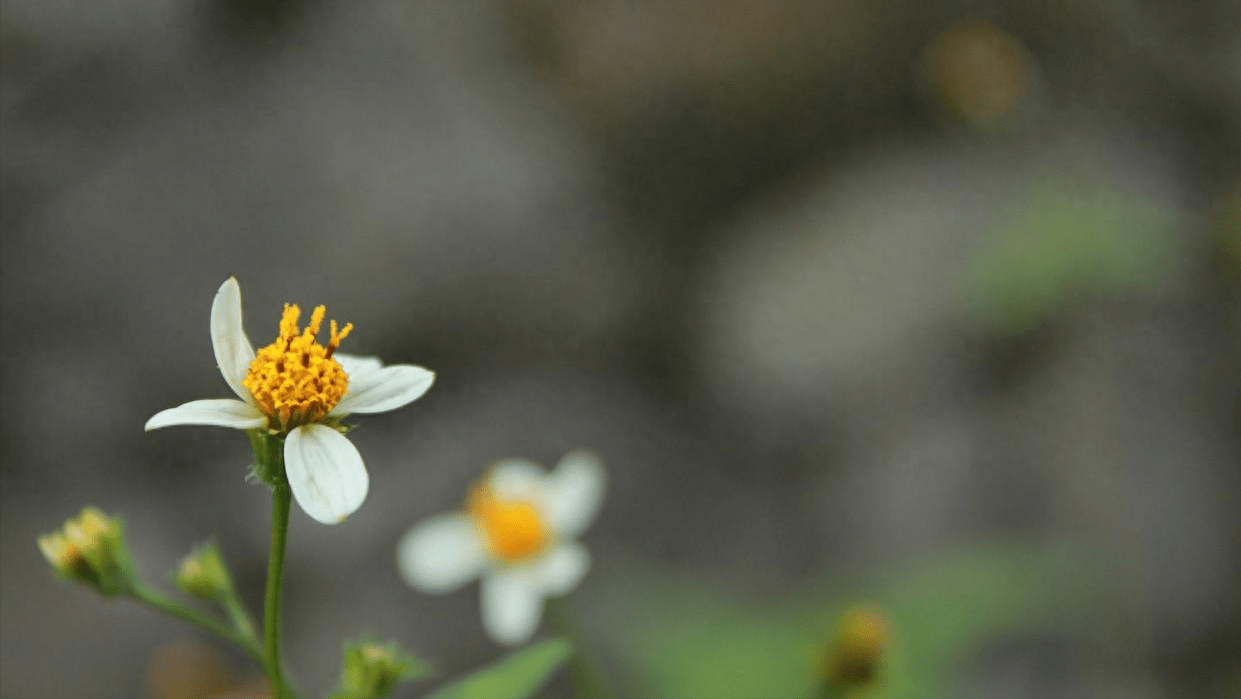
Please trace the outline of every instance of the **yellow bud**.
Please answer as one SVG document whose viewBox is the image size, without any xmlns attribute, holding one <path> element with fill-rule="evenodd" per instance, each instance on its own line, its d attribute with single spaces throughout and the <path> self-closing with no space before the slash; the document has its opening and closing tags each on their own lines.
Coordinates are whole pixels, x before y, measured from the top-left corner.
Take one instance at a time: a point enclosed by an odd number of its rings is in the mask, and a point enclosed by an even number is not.
<svg viewBox="0 0 1241 699">
<path fill-rule="evenodd" d="M 829 648 L 824 671 L 826 680 L 838 686 L 849 688 L 869 685 L 878 677 L 888 639 L 888 624 L 884 616 L 875 608 L 859 605 L 848 609 L 839 622 L 836 634 Z"/>
<path fill-rule="evenodd" d="M 40 536 L 37 541 L 40 549 L 59 577 L 84 583 L 107 595 L 116 594 L 129 587 L 129 564 L 123 541 L 122 528 L 118 520 L 109 517 L 96 508 L 88 507 L 83 510 L 78 517 L 68 520 L 61 530 Z"/>
</svg>

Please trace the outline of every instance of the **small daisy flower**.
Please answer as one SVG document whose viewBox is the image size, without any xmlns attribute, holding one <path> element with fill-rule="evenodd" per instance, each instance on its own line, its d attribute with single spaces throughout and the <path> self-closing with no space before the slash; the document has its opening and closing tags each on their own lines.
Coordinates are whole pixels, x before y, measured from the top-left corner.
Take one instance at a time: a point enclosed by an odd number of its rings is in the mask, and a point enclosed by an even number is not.
<svg viewBox="0 0 1241 699">
<path fill-rule="evenodd" d="M 155 414 L 145 425 L 146 430 L 179 425 L 206 425 L 248 430 L 262 429 L 282 437 L 285 474 L 294 498 L 308 515 L 325 525 L 339 523 L 362 505 L 369 487 L 368 475 L 359 452 L 342 433 L 338 420 L 351 413 L 377 413 L 395 410 L 422 396 L 433 383 L 434 373 L 413 365 L 384 366 L 377 358 L 353 356 L 335 352 L 341 341 L 352 331 L 352 323 L 339 328 L 333 319 L 327 344 L 320 344 L 318 335 L 327 309 L 316 306 L 305 329 L 299 330 L 300 307 L 286 303 L 276 340 L 256 353 L 243 328 L 240 288 L 235 278 L 230 278 L 219 289 L 212 304 L 210 327 L 216 360 L 226 382 L 239 399 L 199 399 Z"/>
<path fill-rule="evenodd" d="M 601 504 L 605 488 L 605 473 L 597 458 L 585 452 L 569 453 L 550 475 L 537 465 L 523 460 L 507 460 L 496 465 L 471 488 L 462 511 L 435 516 L 416 525 L 402 538 L 397 550 L 398 566 L 404 579 L 417 590 L 432 593 L 450 592 L 481 575 L 481 609 L 484 628 L 495 642 L 514 646 L 531 638 L 541 618 L 544 598 L 565 595 L 581 581 L 590 566 L 589 551 L 575 539 L 591 524 Z"/>
</svg>

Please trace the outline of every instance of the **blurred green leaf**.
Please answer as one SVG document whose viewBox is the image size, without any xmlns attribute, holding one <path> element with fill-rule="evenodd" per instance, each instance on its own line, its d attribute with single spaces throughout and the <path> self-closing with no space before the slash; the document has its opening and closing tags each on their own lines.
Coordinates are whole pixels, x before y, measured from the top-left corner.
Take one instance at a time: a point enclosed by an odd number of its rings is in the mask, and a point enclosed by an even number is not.
<svg viewBox="0 0 1241 699">
<path fill-rule="evenodd" d="M 889 615 L 893 630 L 892 656 L 884 697 L 950 696 L 955 693 L 955 679 L 964 662 L 983 641 L 1007 634 L 1071 629 L 1084 602 L 1087 590 L 1070 588 L 1064 581 L 1072 580 L 1073 560 L 1065 551 L 1011 546 L 982 549 L 935 561 L 926 566 L 894 576 L 888 583 L 880 585 L 871 597 Z"/>
<path fill-rule="evenodd" d="M 1082 193 L 1046 188 L 1038 190 L 997 227 L 993 238 L 979 248 L 966 281 L 966 295 L 971 319 L 985 330 L 1002 333 L 1025 332 L 1056 313 L 1080 294 L 1103 293 L 1127 294 L 1158 284 L 1174 266 L 1175 218 L 1170 210 L 1138 197 L 1107 191 Z"/>
<path fill-rule="evenodd" d="M 543 686 L 572 652 L 572 645 L 564 639 L 550 639 L 515 652 L 503 659 L 435 690 L 427 699 L 520 699 L 531 696 Z"/>
<path fill-rule="evenodd" d="M 636 693 L 672 699 L 714 697 L 809 697 L 819 683 L 821 663 L 841 612 L 860 600 L 881 609 L 890 623 L 891 643 L 875 698 L 951 696 L 959 668 L 986 638 L 1007 632 L 1031 631 L 1040 625 L 1049 630 L 1065 629 L 1075 605 L 1059 583 L 1070 556 L 1032 546 L 993 547 L 937 560 L 925 565 L 891 571 L 876 579 L 847 586 L 818 587 L 776 602 L 749 599 L 696 581 L 677 579 L 658 571 L 644 571 L 627 576 L 612 576 L 615 586 L 606 596 L 628 600 L 611 606 L 602 620 L 614 635 L 615 652 L 639 682 Z"/>
</svg>

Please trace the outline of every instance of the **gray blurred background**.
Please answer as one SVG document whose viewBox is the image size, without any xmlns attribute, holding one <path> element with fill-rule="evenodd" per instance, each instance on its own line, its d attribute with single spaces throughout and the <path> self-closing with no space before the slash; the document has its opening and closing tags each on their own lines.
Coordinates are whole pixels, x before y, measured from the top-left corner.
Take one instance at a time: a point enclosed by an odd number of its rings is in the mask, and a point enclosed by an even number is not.
<svg viewBox="0 0 1241 699">
<path fill-rule="evenodd" d="M 327 304 L 329 317 L 356 324 L 345 350 L 435 369 L 436 387 L 408 409 L 363 420 L 354 437 L 372 476 L 368 502 L 342 526 L 322 527 L 294 507 L 286 572 L 286 658 L 303 688 L 324 692 L 336 676 L 340 638 L 366 633 L 399 640 L 451 676 L 497 657 L 479 624 L 476 586 L 438 599 L 405 588 L 392 565 L 395 541 L 416 520 L 456 506 L 486 463 L 512 455 L 552 464 L 569 449 L 589 446 L 607 460 L 612 490 L 588 537 L 597 565 L 576 599 L 587 608 L 601 577 L 633 560 L 769 597 L 838 571 L 934 556 L 953 547 L 1016 537 L 1089 540 L 1104 556 L 1127 632 L 1063 655 L 1035 642 L 980 654 L 962 682 L 979 696 L 1224 696 L 1241 688 L 1241 81 L 1241 6 L 1231 0 L 1027 2 L 475 2 L 335 3 L 310 0 L 5 0 L 0 7 L 0 207 L 3 343 L 0 377 L 0 695 L 7 697 L 179 697 L 257 680 L 258 670 L 173 620 L 54 581 L 33 542 L 89 502 L 125 518 L 142 573 L 157 583 L 193 544 L 214 535 L 253 610 L 261 607 L 270 514 L 266 489 L 246 482 L 247 441 L 234 431 L 198 427 L 142 433 L 149 415 L 191 399 L 230 395 L 215 368 L 206 325 L 213 293 L 230 274 L 241 280 L 250 338 L 269 343 L 283 303 Z"/>
</svg>

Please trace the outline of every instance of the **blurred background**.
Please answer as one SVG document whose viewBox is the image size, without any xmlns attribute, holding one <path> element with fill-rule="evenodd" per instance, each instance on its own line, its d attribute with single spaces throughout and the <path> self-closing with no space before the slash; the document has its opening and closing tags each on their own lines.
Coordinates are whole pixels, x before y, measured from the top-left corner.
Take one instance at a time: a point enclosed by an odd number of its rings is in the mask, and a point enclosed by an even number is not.
<svg viewBox="0 0 1241 699">
<path fill-rule="evenodd" d="M 342 526 L 322 527 L 294 507 L 286 571 L 286 654 L 294 679 L 313 695 L 335 681 L 342 637 L 400 640 L 450 678 L 503 654 L 482 632 L 475 585 L 439 598 L 405 588 L 394 569 L 394 544 L 415 521 L 457 506 L 487 463 L 513 455 L 552 465 L 570 448 L 591 447 L 609 464 L 610 495 L 589 534 L 595 568 L 569 601 L 617 696 L 806 696 L 839 612 L 859 600 L 888 615 L 892 653 L 883 690 L 888 696 L 1099 697 L 1239 696 L 1241 680 L 1241 4 L 1226 0 L 1173 4 L 1134 0 L 1040 3 L 970 1 L 330 3 L 312 0 L 5 0 L 0 7 L 0 310 L 3 322 L 0 439 L 0 696 L 185 698 L 255 684 L 261 671 L 180 623 L 54 580 L 34 541 L 89 503 L 124 517 L 141 573 L 158 585 L 192 545 L 214 535 L 252 609 L 260 610 L 269 532 L 268 491 L 245 480 L 249 445 L 237 432 L 204 427 L 142 432 L 151 414 L 192 399 L 230 395 L 215 367 L 207 326 L 212 294 L 230 274 L 240 278 L 251 339 L 270 342 L 283 303 L 327 304 L 329 317 L 356 324 L 345 349 L 436 370 L 436 387 L 408 409 L 363 420 L 354 435 L 373 485 L 365 506 Z M 401 687 L 399 697 L 423 694 L 437 680 Z M 572 691 L 561 677 L 546 692 Z"/>
</svg>

